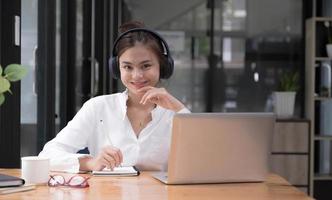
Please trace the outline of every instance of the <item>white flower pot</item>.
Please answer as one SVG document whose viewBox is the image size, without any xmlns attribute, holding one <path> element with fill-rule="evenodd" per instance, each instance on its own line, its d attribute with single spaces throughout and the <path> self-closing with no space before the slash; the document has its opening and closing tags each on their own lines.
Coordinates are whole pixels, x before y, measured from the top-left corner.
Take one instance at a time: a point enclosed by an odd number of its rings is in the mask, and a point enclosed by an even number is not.
<svg viewBox="0 0 332 200">
<path fill-rule="evenodd" d="M 274 111 L 276 114 L 278 118 L 289 118 L 293 117 L 294 112 L 295 98 L 296 92 L 274 92 L 274 103 L 275 101 L 274 107 Z"/>
<path fill-rule="evenodd" d="M 326 46 L 327 54 L 329 58 L 332 58 L 332 44 L 327 44 Z"/>
</svg>

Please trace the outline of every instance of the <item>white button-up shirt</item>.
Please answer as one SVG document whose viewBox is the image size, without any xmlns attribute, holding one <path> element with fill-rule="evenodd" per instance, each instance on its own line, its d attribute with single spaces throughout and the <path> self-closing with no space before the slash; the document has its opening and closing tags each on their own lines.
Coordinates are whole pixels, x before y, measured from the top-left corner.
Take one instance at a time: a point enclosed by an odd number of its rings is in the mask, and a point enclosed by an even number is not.
<svg viewBox="0 0 332 200">
<path fill-rule="evenodd" d="M 127 90 L 126 92 L 95 97 L 87 101 L 66 127 L 59 132 L 55 138 L 48 142 L 38 156 L 50 158 L 51 170 L 60 171 L 79 172 L 79 162 L 78 158 L 83 155 L 76 152 L 82 149 L 88 147 L 91 156 L 96 157 L 103 147 L 107 145 L 111 145 L 120 149 L 123 155 L 123 166 L 135 166 L 140 170 L 166 170 L 170 144 L 172 120 L 175 113 L 171 111 L 158 106 L 151 112 L 152 119 L 140 133 L 137 139 L 126 113 L 127 109 L 126 103 L 128 98 Z M 185 108 L 178 112 L 191 112 Z"/>
</svg>

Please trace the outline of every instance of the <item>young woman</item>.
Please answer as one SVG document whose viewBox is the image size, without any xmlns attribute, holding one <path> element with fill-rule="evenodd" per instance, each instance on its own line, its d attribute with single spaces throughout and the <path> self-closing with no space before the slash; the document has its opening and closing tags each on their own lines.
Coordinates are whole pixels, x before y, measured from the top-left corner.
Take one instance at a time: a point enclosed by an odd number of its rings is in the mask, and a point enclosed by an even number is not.
<svg viewBox="0 0 332 200">
<path fill-rule="evenodd" d="M 120 78 L 126 88 L 125 92 L 95 97 L 86 102 L 80 110 L 64 129 L 52 140 L 47 143 L 39 156 L 51 158 L 51 170 L 77 172 L 81 170 L 101 170 L 106 167 L 113 168 L 120 165 L 127 166 L 135 166 L 141 170 L 161 170 L 166 169 L 170 143 L 172 120 L 175 113 L 190 112 L 183 104 L 169 93 L 165 88 L 159 87 L 160 79 L 168 79 L 173 73 L 173 62 L 166 43 L 157 33 L 144 28 L 143 24 L 139 22 L 128 22 L 119 27 L 122 33 L 115 42 L 112 54 L 111 69 L 114 77 Z M 88 147 L 90 155 L 76 154 L 78 150 Z"/>
</svg>

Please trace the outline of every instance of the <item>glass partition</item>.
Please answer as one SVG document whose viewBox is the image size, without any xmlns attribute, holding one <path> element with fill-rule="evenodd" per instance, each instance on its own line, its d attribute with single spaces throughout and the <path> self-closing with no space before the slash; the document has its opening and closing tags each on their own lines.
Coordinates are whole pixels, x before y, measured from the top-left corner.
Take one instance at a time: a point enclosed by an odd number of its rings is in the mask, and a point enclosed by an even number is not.
<svg viewBox="0 0 332 200">
<path fill-rule="evenodd" d="M 166 83 L 166 87 L 195 112 L 206 111 L 208 102 L 212 102 L 212 112 L 267 112 L 272 111 L 273 99 L 272 93 L 277 89 L 281 74 L 297 69 L 302 75 L 304 68 L 302 23 L 302 0 L 283 0 L 279 1 L 269 0 L 242 0 L 214 1 L 214 6 L 212 7 L 211 1 L 193 1 L 189 2 L 182 0 L 170 2 L 164 5 L 161 1 L 157 1 L 168 11 L 168 16 L 161 11 L 159 17 L 146 17 L 155 15 L 155 8 L 144 5 L 132 0 L 127 0 L 130 10 L 133 19 L 144 21 L 148 27 L 156 29 L 162 33 L 179 33 L 176 39 L 165 36 L 166 41 L 171 44 L 175 41 L 180 41 L 181 46 L 170 47 L 175 61 L 175 75 Z M 299 90 L 296 114 L 300 115 L 303 102 L 303 92 Z M 213 79 L 212 95 L 207 94 L 209 87 L 207 81 Z M 213 50 L 211 47 L 210 34 L 213 30 Z M 213 75 L 207 75 L 208 69 L 214 67 Z M 211 19 L 212 8 L 214 12 L 213 19 L 214 23 L 211 27 Z M 209 58 L 213 57 L 213 62 Z M 211 66 L 210 62 L 216 66 Z"/>
</svg>

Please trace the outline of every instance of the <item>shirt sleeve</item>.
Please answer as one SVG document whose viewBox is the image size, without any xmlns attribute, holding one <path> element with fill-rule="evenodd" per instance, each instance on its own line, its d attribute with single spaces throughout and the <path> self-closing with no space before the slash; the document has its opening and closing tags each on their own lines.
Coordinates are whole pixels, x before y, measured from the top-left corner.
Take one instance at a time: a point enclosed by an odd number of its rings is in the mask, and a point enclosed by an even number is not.
<svg viewBox="0 0 332 200">
<path fill-rule="evenodd" d="M 86 155 L 84 154 L 78 154 L 77 152 L 82 149 L 86 147 L 90 136 L 94 129 L 94 113 L 95 107 L 91 101 L 87 101 L 73 119 L 69 122 L 67 126 L 58 133 L 56 137 L 47 143 L 46 142 L 45 146 L 38 156 L 50 159 L 50 169 L 53 171 L 62 171 L 75 173 L 79 172 L 79 158 Z"/>
<path fill-rule="evenodd" d="M 185 107 L 183 108 L 176 113 L 191 113 L 191 111 L 187 108 Z"/>
</svg>

